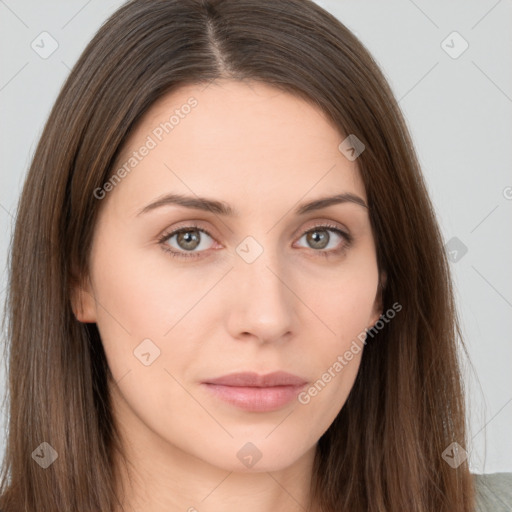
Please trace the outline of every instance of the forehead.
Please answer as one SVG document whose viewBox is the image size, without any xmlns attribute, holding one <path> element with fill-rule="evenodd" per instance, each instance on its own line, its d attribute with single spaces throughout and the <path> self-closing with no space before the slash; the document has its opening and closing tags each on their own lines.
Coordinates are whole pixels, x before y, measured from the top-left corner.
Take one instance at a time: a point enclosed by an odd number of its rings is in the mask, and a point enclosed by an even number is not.
<svg viewBox="0 0 512 512">
<path fill-rule="evenodd" d="M 264 197 L 271 201 L 295 202 L 304 196 L 319 196 L 328 193 L 353 192 L 366 199 L 364 187 L 360 178 L 356 162 L 348 160 L 337 148 L 345 137 L 323 113 L 320 108 L 299 97 L 263 83 L 222 80 L 209 83 L 183 86 L 160 98 L 146 113 L 124 146 L 116 163 L 116 169 L 123 167 L 129 171 L 114 194 L 134 208 L 143 201 L 168 192 L 180 192 L 220 198 L 235 205 L 239 203 L 261 205 Z"/>
</svg>

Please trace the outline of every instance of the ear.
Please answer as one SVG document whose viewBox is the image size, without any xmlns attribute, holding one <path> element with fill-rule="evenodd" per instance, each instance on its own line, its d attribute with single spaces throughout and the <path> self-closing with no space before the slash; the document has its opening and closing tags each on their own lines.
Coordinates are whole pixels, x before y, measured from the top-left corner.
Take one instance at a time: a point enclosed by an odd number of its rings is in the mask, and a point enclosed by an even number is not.
<svg viewBox="0 0 512 512">
<path fill-rule="evenodd" d="M 379 277 L 379 282 L 371 318 L 369 328 L 373 327 L 379 319 L 383 312 L 383 292 L 386 286 L 387 282 L 387 273 L 384 271 L 382 271 Z"/>
<path fill-rule="evenodd" d="M 91 283 L 89 278 L 88 278 L 75 282 L 72 286 L 70 299 L 73 312 L 77 320 L 83 323 L 96 323 L 96 303 L 95 301 Z"/>
</svg>

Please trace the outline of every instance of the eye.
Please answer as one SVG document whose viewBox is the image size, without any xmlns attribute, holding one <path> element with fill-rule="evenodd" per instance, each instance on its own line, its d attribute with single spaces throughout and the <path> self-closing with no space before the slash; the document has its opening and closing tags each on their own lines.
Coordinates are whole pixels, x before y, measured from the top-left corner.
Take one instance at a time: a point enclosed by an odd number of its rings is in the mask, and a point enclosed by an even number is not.
<svg viewBox="0 0 512 512">
<path fill-rule="evenodd" d="M 170 253 L 172 257 L 184 258 L 197 257 L 201 255 L 196 252 L 201 252 L 209 247 L 204 247 L 204 235 L 212 240 L 214 240 L 207 231 L 197 226 L 193 225 L 181 228 L 168 233 L 163 234 L 159 241 L 164 251 Z M 176 239 L 175 243 L 179 246 L 175 249 L 170 248 L 170 243 L 172 239 Z M 196 249 L 202 249 L 200 251 L 191 252 Z"/>
<path fill-rule="evenodd" d="M 318 225 L 305 232 L 299 240 L 305 238 L 308 245 L 316 252 L 321 254 L 326 257 L 333 255 L 336 255 L 347 249 L 350 245 L 352 241 L 352 237 L 347 233 L 335 226 L 329 225 Z M 334 233 L 334 236 L 333 236 L 328 233 Z M 331 244 L 330 250 L 325 250 L 328 249 Z M 340 239 L 342 243 L 340 244 Z"/>
</svg>

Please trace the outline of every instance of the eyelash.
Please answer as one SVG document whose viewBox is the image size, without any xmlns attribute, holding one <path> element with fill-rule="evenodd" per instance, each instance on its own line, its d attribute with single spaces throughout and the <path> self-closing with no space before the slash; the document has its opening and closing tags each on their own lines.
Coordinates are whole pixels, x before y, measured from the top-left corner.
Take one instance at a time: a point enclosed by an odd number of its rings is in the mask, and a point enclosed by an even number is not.
<svg viewBox="0 0 512 512">
<path fill-rule="evenodd" d="M 158 242 L 166 253 L 169 253 L 171 257 L 180 258 L 184 259 L 201 257 L 201 251 L 197 253 L 191 252 L 183 252 L 170 249 L 166 242 L 172 237 L 183 232 L 192 231 L 199 231 L 207 235 L 213 239 L 214 237 L 206 230 L 196 225 L 192 224 L 170 232 L 165 232 L 158 240 Z M 320 250 L 310 249 L 314 252 L 326 258 L 340 254 L 349 248 L 353 240 L 352 236 L 333 225 L 325 224 L 320 224 L 314 226 L 303 233 L 300 238 L 307 234 L 316 230 L 320 230 L 333 231 L 345 239 L 344 245 L 340 248 L 332 250 Z"/>
</svg>

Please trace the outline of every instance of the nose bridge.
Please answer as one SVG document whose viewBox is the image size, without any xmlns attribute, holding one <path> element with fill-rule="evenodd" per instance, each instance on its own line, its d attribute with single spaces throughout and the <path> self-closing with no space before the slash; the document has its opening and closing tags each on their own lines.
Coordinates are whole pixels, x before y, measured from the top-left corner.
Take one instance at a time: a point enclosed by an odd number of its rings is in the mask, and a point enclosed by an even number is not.
<svg viewBox="0 0 512 512">
<path fill-rule="evenodd" d="M 259 289 L 263 288 L 264 290 L 256 290 L 257 293 L 261 292 L 282 293 L 281 289 L 284 285 L 278 276 L 284 272 L 286 267 L 283 264 L 281 247 L 279 247 L 272 234 L 259 233 L 256 235 L 248 235 L 239 243 L 235 250 L 237 255 L 235 269 L 242 279 Z"/>
<path fill-rule="evenodd" d="M 273 245 L 271 236 L 259 237 L 247 236 L 236 248 L 237 255 L 235 262 L 232 278 L 234 282 L 234 297 L 231 310 L 232 332 L 234 336 L 243 332 L 251 333 L 261 339 L 270 340 L 280 337 L 291 328 L 293 301 L 293 295 L 287 286 L 287 273 L 282 258 L 282 253 L 279 247 Z"/>
</svg>

